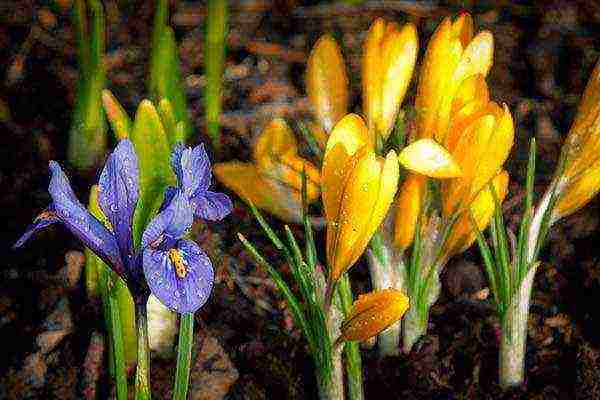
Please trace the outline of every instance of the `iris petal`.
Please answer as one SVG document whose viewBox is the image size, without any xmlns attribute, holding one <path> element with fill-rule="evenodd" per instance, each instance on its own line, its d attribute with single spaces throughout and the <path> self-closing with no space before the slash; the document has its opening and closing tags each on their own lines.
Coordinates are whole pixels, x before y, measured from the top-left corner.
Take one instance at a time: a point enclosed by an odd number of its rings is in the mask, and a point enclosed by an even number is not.
<svg viewBox="0 0 600 400">
<path fill-rule="evenodd" d="M 186 230 L 190 228 L 193 222 L 193 208 L 183 192 L 177 190 L 169 203 L 148 225 L 142 236 L 142 248 L 150 247 L 155 248 L 159 247 L 163 248 L 172 246 L 176 241 L 180 239 Z"/>
<path fill-rule="evenodd" d="M 189 198 L 190 197 L 204 193 L 209 187 L 211 182 L 210 163 L 204 145 L 202 144 L 193 148 L 187 148 L 181 145 L 176 146 L 171 157 L 171 165 L 178 179 L 179 186 Z"/>
<path fill-rule="evenodd" d="M 51 179 L 49 186 L 49 191 L 53 201 L 52 207 L 56 213 L 56 217 L 81 241 L 105 262 L 112 266 L 119 275 L 124 276 L 124 269 L 118 245 L 114 235 L 105 227 L 103 223 L 89 213 L 83 205 L 77 200 L 66 176 L 58 164 L 52 160 L 50 163 Z"/>
<path fill-rule="evenodd" d="M 132 230 L 133 218 L 139 195 L 139 174 L 138 159 L 130 140 L 126 139 L 120 141 L 115 150 L 109 157 L 100 176 L 98 190 L 98 200 L 100 207 L 113 227 L 116 239 L 122 256 L 129 264 L 133 259 Z"/>
<path fill-rule="evenodd" d="M 193 313 L 205 304 L 212 290 L 214 275 L 213 267 L 208 257 L 194 242 L 187 240 L 179 240 L 174 248 L 163 250 L 157 250 L 149 247 L 144 250 L 143 261 L 144 272 L 151 291 L 165 306 L 180 313 Z"/>
<path fill-rule="evenodd" d="M 54 211 L 52 206 L 51 206 L 41 213 L 27 229 L 26 231 L 13 246 L 14 249 L 21 247 L 30 237 L 38 231 L 44 229 L 44 228 L 57 222 L 59 222 L 59 219 Z"/>
<path fill-rule="evenodd" d="M 195 209 L 195 217 L 212 221 L 220 221 L 232 211 L 232 203 L 228 196 L 222 193 L 218 193 L 210 191 L 206 191 L 205 195 L 198 196 L 192 199 L 192 203 Z"/>
</svg>

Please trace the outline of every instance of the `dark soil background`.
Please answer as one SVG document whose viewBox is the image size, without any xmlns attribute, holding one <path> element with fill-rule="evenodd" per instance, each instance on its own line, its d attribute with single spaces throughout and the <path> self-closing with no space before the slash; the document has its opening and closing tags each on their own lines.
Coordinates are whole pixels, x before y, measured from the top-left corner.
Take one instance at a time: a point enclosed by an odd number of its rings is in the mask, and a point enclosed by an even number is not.
<svg viewBox="0 0 600 400">
<path fill-rule="evenodd" d="M 489 1 L 367 1 L 356 7 L 337 2 L 286 0 L 248 0 L 231 2 L 225 82 L 222 153 L 211 155 L 214 161 L 248 158 L 251 139 L 276 114 L 293 123 L 310 117 L 302 79 L 309 50 L 321 33 L 332 32 L 342 45 L 351 80 L 353 109 L 360 110 L 360 57 L 363 38 L 374 17 L 416 22 L 420 34 L 420 60 L 428 39 L 442 17 L 466 10 L 473 14 L 477 29 L 491 29 L 495 39 L 495 62 L 488 79 L 493 99 L 508 103 L 516 122 L 517 140 L 508 166 L 512 176 L 511 193 L 504 210 L 513 224 L 519 221 L 528 139 L 535 136 L 539 145 L 538 193 L 543 192 L 589 76 L 600 54 L 600 3 L 593 1 L 531 1 L 527 2 Z M 83 201 L 98 171 L 76 172 L 65 160 L 76 75 L 73 32 L 68 10 L 70 1 L 0 1 L 0 105 L 10 113 L 0 120 L 0 332 L 0 399 L 74 399 L 112 396 L 103 359 L 103 321 L 96 306 L 88 301 L 83 283 L 81 246 L 62 227 L 50 228 L 17 253 L 9 248 L 35 216 L 48 204 L 47 165 L 52 158 L 61 161 Z M 498 322 L 489 304 L 476 250 L 452 260 L 444 275 L 444 292 L 432 312 L 429 333 L 410 355 L 380 360 L 373 349 L 363 351 L 366 398 L 449 399 L 600 399 L 600 330 L 592 323 L 600 319 L 599 200 L 595 199 L 584 209 L 555 226 L 536 277 L 527 346 L 526 385 L 510 393 L 502 393 L 497 386 Z M 196 225 L 197 241 L 209 252 L 218 273 L 212 300 L 197 315 L 197 345 L 191 398 L 198 399 L 304 399 L 318 396 L 311 360 L 283 302 L 264 273 L 251 262 L 235 238 L 238 230 L 265 247 L 265 254 L 275 257 L 242 202 L 237 199 L 234 213 L 222 224 Z M 145 96 L 154 1 L 106 1 L 108 86 L 131 114 Z M 177 35 L 189 102 L 197 134 L 195 142 L 205 141 L 202 102 L 204 1 L 171 1 L 171 23 Z M 174 361 L 152 359 L 154 398 L 169 398 Z M 351 271 L 356 293 L 370 290 L 367 269 L 360 263 Z M 404 104 L 413 104 L 416 78 Z"/>
</svg>

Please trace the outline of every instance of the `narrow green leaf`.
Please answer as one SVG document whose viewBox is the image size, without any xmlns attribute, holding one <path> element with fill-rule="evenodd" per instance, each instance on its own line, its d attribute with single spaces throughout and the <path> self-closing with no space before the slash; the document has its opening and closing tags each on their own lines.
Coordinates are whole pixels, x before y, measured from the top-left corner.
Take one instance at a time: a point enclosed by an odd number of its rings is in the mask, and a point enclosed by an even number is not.
<svg viewBox="0 0 600 400">
<path fill-rule="evenodd" d="M 222 79 L 224 67 L 226 48 L 228 9 L 227 1 L 219 0 L 207 0 L 207 9 L 204 63 L 205 61 L 205 74 L 207 79 L 204 98 L 205 102 L 205 110 L 208 136 L 212 139 L 215 148 L 219 147 L 220 128 L 219 121 L 222 105 Z"/>
<path fill-rule="evenodd" d="M 191 365 L 191 361 L 193 342 L 193 337 L 194 313 L 188 313 L 181 316 L 180 325 L 178 350 L 175 383 L 173 395 L 173 400 L 186 400 L 188 390 Z"/>
<path fill-rule="evenodd" d="M 148 339 L 146 307 L 143 305 L 136 308 L 137 317 L 138 339 L 138 345 L 137 364 L 135 382 L 135 400 L 151 400 L 150 379 L 150 353 Z"/>
<path fill-rule="evenodd" d="M 284 250 L 285 248 L 284 244 L 278 237 L 252 202 L 248 202 L 249 206 L 254 216 L 267 236 L 278 250 Z"/>
<path fill-rule="evenodd" d="M 323 149 L 319 145 L 312 131 L 304 123 L 300 122 L 297 125 L 303 137 L 307 143 L 312 153 L 316 155 L 319 159 L 323 159 Z"/>
<path fill-rule="evenodd" d="M 484 267 L 491 289 L 496 309 L 499 314 L 503 315 L 504 305 L 510 303 L 510 299 L 501 298 L 501 293 L 499 292 L 498 281 L 500 279 L 498 276 L 498 270 L 496 266 L 489 246 L 485 238 L 479 229 L 475 220 L 471 212 L 469 212 L 472 226 L 476 234 L 477 241 L 483 261 Z"/>
<path fill-rule="evenodd" d="M 177 144 L 176 140 L 176 124 L 177 124 L 171 103 L 167 98 L 162 98 L 159 103 L 158 111 L 160 115 L 167 137 L 168 137 L 171 148 Z"/>
<path fill-rule="evenodd" d="M 69 140 L 67 152 L 70 162 L 78 168 L 83 169 L 88 169 L 94 166 L 105 154 L 107 145 L 106 126 L 101 101 L 101 92 L 104 87 L 106 79 L 103 61 L 105 27 L 104 14 L 102 6 L 98 0 L 89 0 L 91 15 L 91 27 L 88 38 L 86 7 L 82 0 L 74 4 L 73 21 L 76 29 L 77 45 L 77 55 L 79 69 L 74 110 L 69 136 Z"/>
<path fill-rule="evenodd" d="M 131 139 L 139 159 L 140 181 L 140 195 L 134 218 L 134 242 L 138 248 L 143 230 L 161 203 L 164 192 L 167 187 L 175 184 L 175 178 L 170 166 L 170 156 L 168 140 L 159 116 L 155 108 L 149 100 L 143 100 L 137 110 L 131 135 Z"/>
<path fill-rule="evenodd" d="M 532 213 L 533 209 L 534 181 L 535 181 L 536 157 L 536 142 L 535 138 L 532 138 L 530 144 L 530 149 L 527 167 L 526 190 L 525 211 L 530 210 Z"/>
<path fill-rule="evenodd" d="M 124 108 L 118 101 L 114 95 L 108 89 L 102 90 L 102 101 L 105 113 L 117 140 L 128 138 L 130 135 L 132 123 Z"/>
<path fill-rule="evenodd" d="M 240 233 L 238 233 L 238 237 L 247 250 L 254 259 L 256 263 L 265 268 L 285 300 L 286 300 L 296 322 L 301 329 L 310 345 L 316 347 L 314 342 L 315 338 L 312 337 L 310 328 L 308 324 L 300 303 L 287 284 L 283 279 L 277 270 L 270 265 L 247 239 Z"/>
<path fill-rule="evenodd" d="M 308 214 L 308 206 L 307 181 L 306 171 L 303 168 L 302 173 L 302 190 L 301 192 L 302 196 L 303 216 L 302 214 L 305 237 L 305 250 L 307 265 L 313 273 L 318 262 L 317 258 L 317 254 L 312 227 Z"/>
<path fill-rule="evenodd" d="M 115 374 L 117 397 L 118 400 L 127 400 L 128 396 L 126 368 L 125 352 L 124 348 L 123 333 L 119 311 L 118 299 L 115 291 L 113 291 L 111 282 L 109 280 L 109 301 L 111 329 L 113 350 L 115 365 Z"/>
</svg>

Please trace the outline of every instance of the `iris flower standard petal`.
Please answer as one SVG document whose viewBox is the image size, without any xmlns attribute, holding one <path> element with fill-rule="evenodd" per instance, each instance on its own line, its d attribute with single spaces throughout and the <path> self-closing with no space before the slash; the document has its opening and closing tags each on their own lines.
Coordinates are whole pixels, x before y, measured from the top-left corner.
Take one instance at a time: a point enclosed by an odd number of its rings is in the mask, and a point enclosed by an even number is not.
<svg viewBox="0 0 600 400">
<path fill-rule="evenodd" d="M 231 212 L 232 208 L 231 200 L 225 194 L 213 192 L 208 190 L 211 184 L 212 178 L 211 168 L 209 159 L 203 144 L 192 148 L 187 148 L 182 145 L 177 145 L 172 154 L 171 161 L 172 167 L 178 179 L 178 186 L 186 195 L 193 207 L 196 218 L 199 218 L 212 221 L 220 221 Z M 171 188 L 171 193 L 167 193 L 165 198 L 174 195 Z"/>
<path fill-rule="evenodd" d="M 162 247 L 170 247 L 181 238 L 186 231 L 192 226 L 193 220 L 193 209 L 185 194 L 181 190 L 177 190 L 168 205 L 148 224 L 142 236 L 141 244 L 142 248 L 153 247 L 153 248 Z"/>
<path fill-rule="evenodd" d="M 121 140 L 114 151 L 110 154 L 99 179 L 98 192 L 98 198 L 99 206 L 111 225 L 119 247 L 121 255 L 128 268 L 132 267 L 134 251 L 132 241 L 133 218 L 139 195 L 139 184 L 138 180 L 139 174 L 138 159 L 130 140 Z"/>
<path fill-rule="evenodd" d="M 33 233 L 56 222 L 62 223 L 75 236 L 115 270 L 120 276 L 125 277 L 125 271 L 118 245 L 114 236 L 100 221 L 90 214 L 87 210 L 77 199 L 66 176 L 56 161 L 50 161 L 50 168 L 51 178 L 49 186 L 49 191 L 53 201 L 49 208 L 37 218 L 35 222 L 17 242 L 14 247 L 20 247 L 31 237 Z"/>
<path fill-rule="evenodd" d="M 167 248 L 160 247 L 156 248 L 149 247 L 144 249 L 143 256 L 144 273 L 151 291 L 165 306 L 179 313 L 193 313 L 205 304 L 212 290 L 214 278 L 214 272 L 210 260 L 194 241 L 186 240 L 178 240 L 173 247 Z"/>
</svg>

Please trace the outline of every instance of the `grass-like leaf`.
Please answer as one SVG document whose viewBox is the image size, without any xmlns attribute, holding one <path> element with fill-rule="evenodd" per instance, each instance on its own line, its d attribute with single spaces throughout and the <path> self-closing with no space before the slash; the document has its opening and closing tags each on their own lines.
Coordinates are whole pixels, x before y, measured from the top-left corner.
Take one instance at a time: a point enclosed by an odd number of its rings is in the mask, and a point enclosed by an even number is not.
<svg viewBox="0 0 600 400">
<path fill-rule="evenodd" d="M 111 341 L 114 358 L 117 399 L 120 400 L 127 400 L 128 396 L 125 353 L 123 333 L 118 303 L 117 292 L 110 286 L 113 286 L 109 280 L 108 285 L 109 294 L 108 298 L 111 328 L 110 333 L 112 337 Z"/>
<path fill-rule="evenodd" d="M 178 348 L 176 372 L 175 377 L 175 384 L 173 394 L 173 400 L 186 400 L 189 384 L 189 380 L 191 364 L 193 341 L 194 313 L 187 313 L 182 315 L 181 314 L 180 324 Z"/>
<path fill-rule="evenodd" d="M 136 314 L 137 312 L 138 344 L 138 349 L 137 364 L 135 382 L 135 400 L 150 400 L 151 396 L 150 383 L 149 379 L 150 375 L 150 360 L 148 338 L 147 323 L 146 306 L 137 307 Z"/>
</svg>

